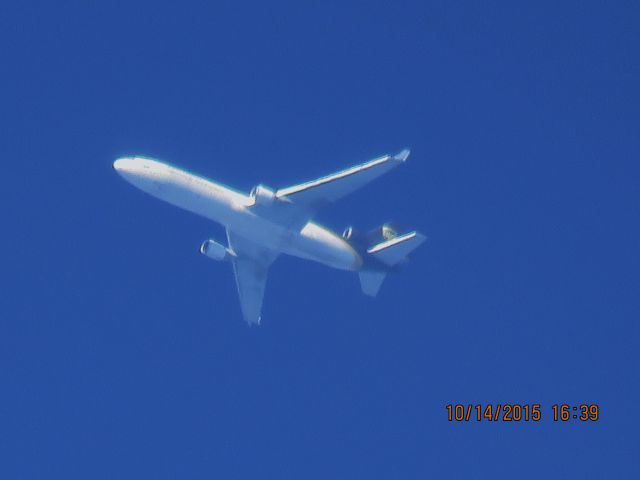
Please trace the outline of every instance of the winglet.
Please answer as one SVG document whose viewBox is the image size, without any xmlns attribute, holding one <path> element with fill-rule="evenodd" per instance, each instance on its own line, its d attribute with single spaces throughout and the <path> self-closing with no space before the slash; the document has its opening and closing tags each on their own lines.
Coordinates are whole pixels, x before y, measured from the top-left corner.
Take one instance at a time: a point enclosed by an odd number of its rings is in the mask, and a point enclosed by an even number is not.
<svg viewBox="0 0 640 480">
<path fill-rule="evenodd" d="M 406 161 L 410 154 L 410 149 L 406 148 L 394 156 L 394 159 L 399 161 L 404 162 Z"/>
</svg>

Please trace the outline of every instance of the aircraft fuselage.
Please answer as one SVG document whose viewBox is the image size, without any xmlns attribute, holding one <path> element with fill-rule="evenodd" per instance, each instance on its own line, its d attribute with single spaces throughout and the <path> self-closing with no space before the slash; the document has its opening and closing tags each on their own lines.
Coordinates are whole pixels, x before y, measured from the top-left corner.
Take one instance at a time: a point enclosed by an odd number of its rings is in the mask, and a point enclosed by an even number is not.
<svg viewBox="0 0 640 480">
<path fill-rule="evenodd" d="M 313 222 L 309 222 L 300 229 L 286 227 L 260 215 L 256 209 L 252 209 L 253 201 L 251 197 L 220 184 L 178 168 L 155 160 L 138 157 L 116 159 L 112 167 L 126 180 L 141 190 L 159 199 L 223 225 L 237 234 L 271 250 L 320 263 L 337 269 L 354 271 L 359 270 L 363 262 L 361 257 L 348 242 L 334 232 Z"/>
</svg>

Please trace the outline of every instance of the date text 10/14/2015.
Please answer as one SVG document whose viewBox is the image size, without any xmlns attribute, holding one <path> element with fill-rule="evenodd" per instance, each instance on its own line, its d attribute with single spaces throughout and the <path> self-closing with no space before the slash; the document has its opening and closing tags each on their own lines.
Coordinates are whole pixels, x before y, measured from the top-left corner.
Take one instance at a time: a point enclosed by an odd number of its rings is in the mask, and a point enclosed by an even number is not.
<svg viewBox="0 0 640 480">
<path fill-rule="evenodd" d="M 541 404 L 522 404 L 498 403 L 496 404 L 450 404 L 446 405 L 447 420 L 453 422 L 485 421 L 494 422 L 540 422 L 545 416 Z M 600 408 L 598 404 L 564 404 L 552 404 L 549 412 L 551 420 L 558 422 L 578 421 L 583 422 L 594 422 L 600 420 Z"/>
</svg>

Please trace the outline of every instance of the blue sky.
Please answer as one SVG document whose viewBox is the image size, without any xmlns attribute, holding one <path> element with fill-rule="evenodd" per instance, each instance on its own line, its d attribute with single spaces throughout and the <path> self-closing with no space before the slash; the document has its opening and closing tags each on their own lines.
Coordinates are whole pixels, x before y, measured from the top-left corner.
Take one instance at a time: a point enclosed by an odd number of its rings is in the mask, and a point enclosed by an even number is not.
<svg viewBox="0 0 640 480">
<path fill-rule="evenodd" d="M 239 2 L 125 2 L 4 2 L 0 9 L 1 66 L 0 149 L 2 155 L 4 219 L 0 332 L 0 477 L 8 478 L 637 478 L 640 473 L 637 408 L 639 398 L 638 163 L 639 8 L 636 2 Z M 367 229 L 391 219 L 430 236 L 404 271 L 388 280 L 375 301 L 361 295 L 356 275 L 289 258 L 280 258 L 271 269 L 261 328 L 249 328 L 242 322 L 230 267 L 209 261 L 197 252 L 204 238 L 224 239 L 222 228 L 144 195 L 124 182 L 110 168 L 114 157 L 135 153 L 157 157 L 247 191 L 260 181 L 276 188 L 312 178 L 409 145 L 414 153 L 406 165 L 319 215 L 319 221 L 340 231 L 348 224 Z M 541 403 L 544 417 L 540 423 L 449 423 L 444 405 L 456 403 Z M 602 418 L 598 423 L 552 422 L 552 403 L 599 403 Z"/>
</svg>

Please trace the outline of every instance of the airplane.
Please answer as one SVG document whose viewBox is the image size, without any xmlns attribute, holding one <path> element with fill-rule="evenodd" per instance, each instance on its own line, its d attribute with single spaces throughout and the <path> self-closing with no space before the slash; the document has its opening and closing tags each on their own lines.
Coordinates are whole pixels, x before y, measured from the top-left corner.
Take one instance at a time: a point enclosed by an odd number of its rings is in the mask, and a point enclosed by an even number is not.
<svg viewBox="0 0 640 480">
<path fill-rule="evenodd" d="M 389 223 L 363 234 L 349 226 L 341 235 L 312 221 L 314 214 L 321 208 L 334 202 L 393 169 L 407 160 L 410 152 L 406 149 L 395 155 L 386 155 L 318 179 L 275 190 L 261 184 L 254 187 L 248 195 L 206 178 L 157 160 L 142 156 L 121 157 L 113 162 L 113 167 L 118 174 L 139 189 L 159 199 L 223 225 L 226 229 L 227 246 L 208 238 L 200 245 L 200 252 L 211 260 L 232 262 L 243 317 L 249 325 L 260 324 L 264 293 L 269 267 L 281 253 L 320 263 L 337 269 L 358 272 L 363 293 L 370 296 L 376 296 L 387 274 L 406 262 L 409 254 L 425 240 L 425 236 L 415 231 L 401 234 Z"/>
</svg>

